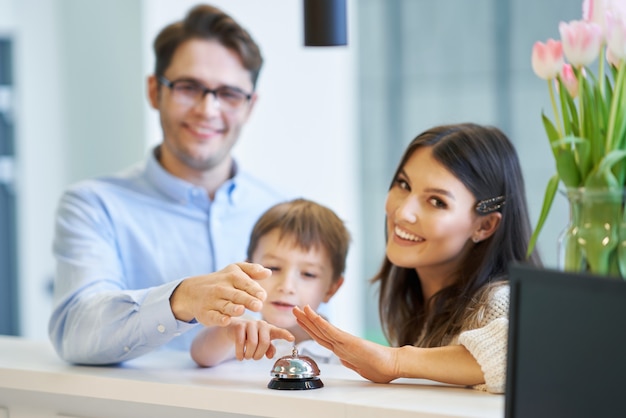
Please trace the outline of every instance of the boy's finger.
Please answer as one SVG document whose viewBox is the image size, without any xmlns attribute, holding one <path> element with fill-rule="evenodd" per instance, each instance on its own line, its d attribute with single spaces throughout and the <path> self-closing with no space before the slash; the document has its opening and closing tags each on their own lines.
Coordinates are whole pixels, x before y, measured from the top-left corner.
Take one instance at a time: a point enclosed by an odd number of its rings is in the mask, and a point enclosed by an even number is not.
<svg viewBox="0 0 626 418">
<path fill-rule="evenodd" d="M 270 333 L 270 336 L 271 340 L 278 339 L 282 339 L 291 342 L 295 340 L 295 337 L 287 330 L 280 328 L 275 328 L 274 327 Z"/>
</svg>

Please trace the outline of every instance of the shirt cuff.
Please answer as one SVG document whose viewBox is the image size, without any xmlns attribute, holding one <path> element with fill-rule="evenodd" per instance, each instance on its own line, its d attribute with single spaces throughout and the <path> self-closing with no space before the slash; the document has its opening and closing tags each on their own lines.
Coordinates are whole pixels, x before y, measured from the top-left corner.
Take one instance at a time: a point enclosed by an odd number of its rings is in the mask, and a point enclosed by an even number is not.
<svg viewBox="0 0 626 418">
<path fill-rule="evenodd" d="M 181 321 L 176 319 L 172 312 L 170 302 L 170 296 L 183 279 L 153 288 L 149 291 L 141 305 L 141 328 L 146 337 L 146 341 L 150 341 L 152 346 L 160 346 L 195 327 L 198 323 L 195 319 L 190 322 Z"/>
</svg>

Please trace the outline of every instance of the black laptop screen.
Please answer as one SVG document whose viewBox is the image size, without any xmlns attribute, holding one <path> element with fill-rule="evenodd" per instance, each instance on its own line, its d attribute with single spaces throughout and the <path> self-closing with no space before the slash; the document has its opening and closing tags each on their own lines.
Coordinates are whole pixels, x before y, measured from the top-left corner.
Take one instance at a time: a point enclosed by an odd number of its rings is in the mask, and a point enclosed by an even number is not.
<svg viewBox="0 0 626 418">
<path fill-rule="evenodd" d="M 505 416 L 509 418 L 534 417 L 603 417 L 626 416 L 626 284 L 623 280 L 567 273 L 518 265 L 510 267 L 511 296 L 509 338 L 507 365 L 507 385 L 505 397 Z"/>
</svg>

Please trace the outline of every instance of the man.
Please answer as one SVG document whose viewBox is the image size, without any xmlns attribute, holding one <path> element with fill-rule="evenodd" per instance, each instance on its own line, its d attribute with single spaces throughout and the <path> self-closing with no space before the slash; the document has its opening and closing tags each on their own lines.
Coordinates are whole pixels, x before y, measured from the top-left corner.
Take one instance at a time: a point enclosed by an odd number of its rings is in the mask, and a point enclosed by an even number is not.
<svg viewBox="0 0 626 418">
<path fill-rule="evenodd" d="M 242 315 L 246 309 L 259 312 L 266 294 L 256 280 L 268 277 L 272 272 L 256 264 L 243 263 L 250 230 L 260 214 L 285 197 L 240 169 L 233 160 L 231 151 L 257 100 L 255 85 L 263 61 L 259 49 L 247 31 L 216 7 L 201 5 L 192 9 L 184 20 L 165 27 L 155 39 L 156 66 L 154 75 L 148 77 L 148 94 L 151 105 L 159 112 L 163 135 L 162 143 L 154 149 L 145 163 L 120 174 L 81 182 L 69 188 L 61 198 L 57 215 L 54 249 L 57 265 L 53 311 L 49 325 L 50 338 L 59 355 L 69 362 L 85 364 L 112 364 L 134 358 L 162 346 L 187 350 L 200 325 L 228 325 L 231 317 Z"/>
</svg>

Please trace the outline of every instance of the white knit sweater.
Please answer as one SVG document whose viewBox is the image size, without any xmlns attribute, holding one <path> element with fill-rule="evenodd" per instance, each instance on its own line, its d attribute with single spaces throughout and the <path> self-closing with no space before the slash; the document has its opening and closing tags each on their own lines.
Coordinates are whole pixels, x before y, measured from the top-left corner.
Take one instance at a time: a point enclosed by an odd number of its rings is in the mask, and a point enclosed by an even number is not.
<svg viewBox="0 0 626 418">
<path fill-rule="evenodd" d="M 509 286 L 501 286 L 492 294 L 478 328 L 462 332 L 451 341 L 451 345 L 460 344 L 466 347 L 480 365 L 485 377 L 485 384 L 474 386 L 475 389 L 497 393 L 504 393 L 506 380 L 506 361 L 508 337 Z"/>
</svg>

